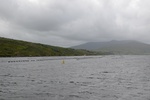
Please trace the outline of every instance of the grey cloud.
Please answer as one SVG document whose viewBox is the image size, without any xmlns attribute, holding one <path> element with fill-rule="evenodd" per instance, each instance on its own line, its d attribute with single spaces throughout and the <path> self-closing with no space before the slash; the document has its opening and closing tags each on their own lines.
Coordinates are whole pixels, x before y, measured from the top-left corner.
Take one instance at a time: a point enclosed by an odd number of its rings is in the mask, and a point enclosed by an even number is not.
<svg viewBox="0 0 150 100">
<path fill-rule="evenodd" d="M 76 3 L 75 5 L 73 1 L 66 0 L 60 1 L 61 0 L 56 0 L 52 2 L 51 1 L 47 1 L 47 4 L 41 5 L 43 4 L 38 4 L 30 3 L 29 1 L 25 0 L 13 2 L 11 0 L 7 0 L 3 3 L 1 5 L 5 5 L 6 3 L 6 6 L 2 6 L 1 9 L 2 7 L 3 14 L 5 18 L 8 18 L 8 20 L 12 21 L 17 24 L 21 25 L 24 27 L 29 28 L 34 30 L 45 31 L 53 30 L 57 29 L 62 25 L 71 21 L 74 20 L 78 19 L 82 14 L 82 10 L 81 12 L 79 8 L 78 10 L 78 6 Z M 7 5 L 9 8 L 7 11 Z M 10 4 L 12 5 L 9 6 L 9 4 Z M 12 18 L 9 18 L 10 17 Z"/>
<path fill-rule="evenodd" d="M 1 24 L 0 35 L 3 36 L 16 38 L 49 44 L 63 46 L 64 43 L 66 47 L 67 46 L 74 45 L 80 43 L 91 41 L 107 41 L 111 40 L 132 39 L 150 43 L 149 35 L 150 29 L 150 14 L 149 10 L 150 6 L 150 1 L 148 0 L 90 0 L 34 0 L 5 0 L 0 2 L 0 20 Z"/>
</svg>

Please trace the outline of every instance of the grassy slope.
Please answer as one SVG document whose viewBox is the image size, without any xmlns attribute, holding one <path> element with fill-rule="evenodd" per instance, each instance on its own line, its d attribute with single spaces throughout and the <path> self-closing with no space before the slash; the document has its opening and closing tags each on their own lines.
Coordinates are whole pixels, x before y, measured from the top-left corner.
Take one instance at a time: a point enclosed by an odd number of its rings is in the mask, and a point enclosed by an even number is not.
<svg viewBox="0 0 150 100">
<path fill-rule="evenodd" d="M 85 50 L 78 50 L 67 48 L 58 47 L 46 45 L 41 44 L 37 43 L 26 42 L 24 41 L 10 39 L 4 38 L 0 38 L 0 57 L 14 57 L 19 56 L 17 57 L 26 56 L 72 56 L 85 55 L 83 54 L 90 55 L 94 55 L 99 53 L 97 53 Z"/>
</svg>

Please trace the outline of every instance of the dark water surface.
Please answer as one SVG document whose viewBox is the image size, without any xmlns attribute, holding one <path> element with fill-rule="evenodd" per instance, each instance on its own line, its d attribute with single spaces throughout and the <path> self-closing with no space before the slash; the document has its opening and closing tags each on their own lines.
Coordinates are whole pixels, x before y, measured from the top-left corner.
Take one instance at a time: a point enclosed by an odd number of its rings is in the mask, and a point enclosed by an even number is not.
<svg viewBox="0 0 150 100">
<path fill-rule="evenodd" d="M 75 60 L 74 57 L 46 57 L 18 58 L 0 58 L 0 100 L 150 100 L 150 56 L 133 56 L 127 55 L 129 56 L 110 56 L 88 57 L 77 57 Z M 64 64 L 62 64 L 62 59 L 64 59 Z"/>
</svg>

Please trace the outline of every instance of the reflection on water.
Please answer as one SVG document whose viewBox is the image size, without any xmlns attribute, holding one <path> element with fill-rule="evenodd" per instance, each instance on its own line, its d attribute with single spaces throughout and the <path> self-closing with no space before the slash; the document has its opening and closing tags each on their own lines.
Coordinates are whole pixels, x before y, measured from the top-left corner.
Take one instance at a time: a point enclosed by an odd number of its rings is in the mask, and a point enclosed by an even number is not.
<svg viewBox="0 0 150 100">
<path fill-rule="evenodd" d="M 150 100 L 150 56 L 131 56 L 110 56 L 82 57 L 37 57 L 9 58 L 0 58 L 0 100 Z M 62 64 L 62 60 L 64 60 L 65 64 Z"/>
</svg>

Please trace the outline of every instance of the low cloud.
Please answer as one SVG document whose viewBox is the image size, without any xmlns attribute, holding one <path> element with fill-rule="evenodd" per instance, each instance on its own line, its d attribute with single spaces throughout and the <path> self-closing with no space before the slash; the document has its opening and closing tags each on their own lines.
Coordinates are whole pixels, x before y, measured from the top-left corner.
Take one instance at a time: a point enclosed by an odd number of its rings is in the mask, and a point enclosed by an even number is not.
<svg viewBox="0 0 150 100">
<path fill-rule="evenodd" d="M 34 42 L 38 42 L 51 45 L 63 46 L 66 47 L 86 42 L 97 41 L 121 40 L 130 39 L 142 41 L 150 44 L 150 34 L 149 36 L 150 28 L 150 14 L 149 10 L 150 6 L 150 1 L 148 0 L 108 0 L 41 0 L 5 0 L 0 2 L 0 36 L 30 41 Z"/>
</svg>

